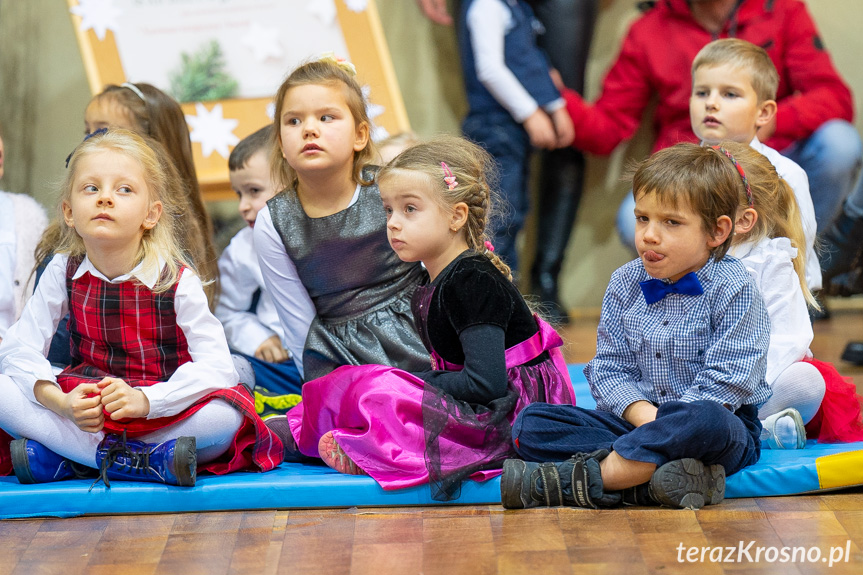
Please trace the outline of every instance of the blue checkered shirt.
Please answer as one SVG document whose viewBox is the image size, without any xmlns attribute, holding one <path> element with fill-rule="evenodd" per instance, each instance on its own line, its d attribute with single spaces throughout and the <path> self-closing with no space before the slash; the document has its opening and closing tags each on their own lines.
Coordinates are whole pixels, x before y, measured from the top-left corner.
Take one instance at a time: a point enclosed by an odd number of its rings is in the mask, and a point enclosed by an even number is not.
<svg viewBox="0 0 863 575">
<path fill-rule="evenodd" d="M 650 279 L 640 259 L 628 263 L 614 272 L 604 297 L 597 337 L 597 354 L 584 370 L 599 409 L 622 416 L 624 410 L 635 401 L 646 400 L 656 405 L 675 400 L 683 401 L 710 400 L 725 404 L 733 411 L 745 404 L 762 405 L 772 394 L 765 380 L 766 357 L 769 341 L 769 320 L 764 302 L 754 282 L 738 259 L 727 256 L 717 263 L 711 258 L 696 274 L 705 292 L 699 296 L 671 294 L 651 305 L 646 304 L 639 282 Z"/>
</svg>

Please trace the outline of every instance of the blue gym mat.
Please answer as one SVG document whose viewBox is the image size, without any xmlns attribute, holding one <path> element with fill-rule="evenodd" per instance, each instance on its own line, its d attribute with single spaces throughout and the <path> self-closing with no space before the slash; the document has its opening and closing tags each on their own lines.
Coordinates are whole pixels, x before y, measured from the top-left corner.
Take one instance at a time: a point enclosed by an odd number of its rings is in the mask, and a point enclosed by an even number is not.
<svg viewBox="0 0 863 575">
<path fill-rule="evenodd" d="M 427 486 L 385 492 L 369 477 L 344 475 L 320 465 L 284 464 L 269 473 L 236 473 L 225 476 L 201 475 L 193 489 L 146 483 L 113 482 L 109 491 L 101 482 L 88 492 L 92 481 L 73 480 L 37 485 L 19 485 L 15 477 L 0 477 L 0 519 L 34 517 L 64 517 L 99 514 L 157 513 L 292 508 L 307 508 L 424 505 L 442 505 L 432 499 Z M 805 450 L 785 451 L 764 450 L 758 463 L 727 479 L 726 498 L 755 497 L 800 494 L 863 485 L 863 442 L 833 445 L 809 441 Z M 447 504 L 496 504 L 500 502 L 498 478 L 482 483 L 468 481 L 463 485 L 460 498 Z M 580 364 L 571 365 L 570 370 L 579 406 L 594 407 Z"/>
</svg>

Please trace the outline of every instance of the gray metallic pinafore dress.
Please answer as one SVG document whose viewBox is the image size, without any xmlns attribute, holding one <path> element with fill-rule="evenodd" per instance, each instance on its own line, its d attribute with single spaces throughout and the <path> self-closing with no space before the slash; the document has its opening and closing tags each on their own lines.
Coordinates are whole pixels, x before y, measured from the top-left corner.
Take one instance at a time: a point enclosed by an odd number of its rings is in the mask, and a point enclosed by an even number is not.
<svg viewBox="0 0 863 575">
<path fill-rule="evenodd" d="M 303 354 L 304 380 L 309 381 L 327 374 L 341 365 L 381 364 L 396 367 L 409 371 L 420 371 L 429 367 L 429 356 L 416 330 L 411 309 L 411 298 L 415 289 L 428 275 L 419 263 L 402 262 L 391 248 L 386 236 L 386 218 L 377 184 L 361 187 L 357 201 L 346 209 L 318 219 L 307 216 L 294 189 L 285 190 L 268 202 L 274 226 L 298 272 L 299 277 L 314 303 L 317 314 L 311 324 Z M 367 167 L 363 176 L 369 180 L 374 174 Z"/>
</svg>

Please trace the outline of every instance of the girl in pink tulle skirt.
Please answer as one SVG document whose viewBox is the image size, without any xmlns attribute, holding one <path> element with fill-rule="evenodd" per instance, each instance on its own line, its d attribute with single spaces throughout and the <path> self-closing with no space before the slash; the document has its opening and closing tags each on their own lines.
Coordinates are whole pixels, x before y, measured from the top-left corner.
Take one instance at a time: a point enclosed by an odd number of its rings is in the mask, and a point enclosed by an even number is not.
<svg viewBox="0 0 863 575">
<path fill-rule="evenodd" d="M 430 370 L 413 373 L 381 365 L 344 366 L 303 386 L 303 401 L 287 414 L 289 448 L 307 456 L 319 456 L 333 469 L 346 473 L 371 475 L 385 490 L 431 483 L 433 498 L 444 500 L 456 497 L 464 478 L 483 480 L 499 474 L 503 461 L 514 455 L 510 425 L 523 407 L 535 401 L 575 404 L 574 394 L 560 348 L 562 339 L 547 323 L 532 313 L 512 281 L 509 267 L 495 255 L 485 232 L 491 204 L 490 176 L 493 172 L 493 161 L 481 148 L 461 138 L 444 136 L 406 150 L 381 171 L 378 181 L 388 222 L 387 233 L 391 246 L 403 261 L 422 261 L 431 276 L 428 284 L 418 287 L 411 301 L 414 319 L 431 359 Z"/>
</svg>

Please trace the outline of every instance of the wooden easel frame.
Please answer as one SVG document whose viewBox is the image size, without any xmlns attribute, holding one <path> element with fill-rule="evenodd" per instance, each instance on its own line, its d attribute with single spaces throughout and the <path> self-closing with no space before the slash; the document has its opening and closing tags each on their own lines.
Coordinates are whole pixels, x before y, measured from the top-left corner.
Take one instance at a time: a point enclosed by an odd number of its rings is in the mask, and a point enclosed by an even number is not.
<svg viewBox="0 0 863 575">
<path fill-rule="evenodd" d="M 374 122 L 393 133 L 408 130 L 410 126 L 375 2 L 369 0 L 365 11 L 359 13 L 349 10 L 343 0 L 335 0 L 338 20 L 353 63 L 357 66 L 360 83 L 371 87 L 374 103 L 384 106 L 384 112 Z M 81 18 L 70 12 L 91 91 L 94 95 L 102 91 L 106 84 L 121 84 L 127 80 L 113 31 L 109 30 L 101 41 L 92 29 L 81 30 Z M 227 159 L 215 152 L 206 158 L 202 155 L 200 143 L 193 143 L 194 160 L 201 188 L 206 200 L 230 199 L 234 196 L 229 186 Z M 221 103 L 224 117 L 240 120 L 234 133 L 238 138 L 242 138 L 269 122 L 266 109 L 272 98 L 240 98 L 204 102 L 208 110 Z M 185 114 L 195 115 L 195 103 L 185 103 L 181 105 Z M 78 0 L 66 0 L 70 8 L 79 4 Z"/>
</svg>

